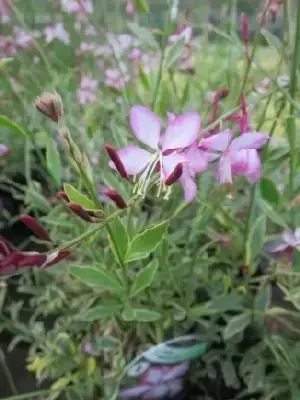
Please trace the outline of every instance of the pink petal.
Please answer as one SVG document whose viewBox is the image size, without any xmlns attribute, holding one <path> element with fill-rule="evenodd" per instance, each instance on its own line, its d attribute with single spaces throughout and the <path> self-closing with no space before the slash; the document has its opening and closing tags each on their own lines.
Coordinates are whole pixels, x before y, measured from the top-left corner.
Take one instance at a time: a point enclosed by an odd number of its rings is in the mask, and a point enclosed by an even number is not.
<svg viewBox="0 0 300 400">
<path fill-rule="evenodd" d="M 158 116 L 149 109 L 143 106 L 139 105 L 134 105 L 130 111 L 130 124 L 133 131 L 136 136 L 140 141 L 154 149 L 157 149 L 160 135 L 161 126 L 161 122 Z"/>
<path fill-rule="evenodd" d="M 264 246 L 264 250 L 267 252 L 274 253 L 280 252 L 286 250 L 289 246 L 288 244 L 283 241 L 279 240 L 274 240 L 268 243 Z"/>
<path fill-rule="evenodd" d="M 298 241 L 293 232 L 287 230 L 282 233 L 282 237 L 286 244 L 290 245 L 288 246 L 296 247 L 298 243 Z"/>
<path fill-rule="evenodd" d="M 159 399 L 164 397 L 168 395 L 169 389 L 167 384 L 159 384 L 158 386 L 154 387 L 147 392 L 143 397 L 143 399 Z"/>
<path fill-rule="evenodd" d="M 235 139 L 234 139 L 230 145 L 230 150 L 252 149 L 258 149 L 262 147 L 268 140 L 269 138 L 266 134 L 259 132 L 255 132 L 251 133 L 244 133 L 240 136 Z"/>
<path fill-rule="evenodd" d="M 192 112 L 188 112 L 171 119 L 169 117 L 168 125 L 165 132 L 163 141 L 162 146 L 163 151 L 174 149 L 180 149 L 185 148 L 189 146 L 196 141 L 200 130 L 201 124 L 201 119 L 198 113 Z"/>
<path fill-rule="evenodd" d="M 189 363 L 187 362 L 185 362 L 171 367 L 169 367 L 169 371 L 163 376 L 163 381 L 173 380 L 173 379 L 181 377 L 186 373 L 189 367 Z"/>
<path fill-rule="evenodd" d="M 197 147 L 197 145 L 192 145 L 194 146 L 189 147 L 187 151 L 185 153 L 185 157 L 187 158 L 189 166 L 194 172 L 199 173 L 205 171 L 208 167 L 208 157 L 206 157 L 206 152 L 205 152 Z"/>
<path fill-rule="evenodd" d="M 187 169 L 188 168 L 184 168 L 183 173 L 180 179 L 180 182 L 183 188 L 184 192 L 184 199 L 186 202 L 190 202 L 194 200 L 197 195 L 197 185 L 195 181 L 194 176 L 193 178 Z"/>
<path fill-rule="evenodd" d="M 231 130 L 228 129 L 222 132 L 203 139 L 200 142 L 200 146 L 206 149 L 210 150 L 214 150 L 218 151 L 223 152 L 227 149 L 232 138 L 233 134 Z"/>
<path fill-rule="evenodd" d="M 134 145 L 130 145 L 118 151 L 117 153 L 128 175 L 135 175 L 142 171 L 147 165 L 151 157 L 151 153 Z M 114 164 L 110 161 L 110 166 L 114 169 Z"/>
<path fill-rule="evenodd" d="M 151 389 L 151 386 L 147 385 L 137 385 L 137 386 L 120 391 L 119 396 L 121 398 L 135 398 L 140 396 L 144 394 Z"/>
<path fill-rule="evenodd" d="M 295 234 L 294 234 L 297 240 L 300 240 L 300 228 L 298 228 L 295 230 Z"/>
<path fill-rule="evenodd" d="M 168 383 L 169 389 L 169 396 L 173 397 L 174 396 L 180 392 L 183 388 L 183 383 L 182 379 L 176 379 Z"/>
<path fill-rule="evenodd" d="M 216 170 L 216 178 L 220 184 L 232 183 L 232 174 L 231 161 L 229 156 L 222 156 L 219 161 Z"/>
<path fill-rule="evenodd" d="M 247 172 L 248 166 L 248 157 L 247 150 L 241 150 L 237 151 L 230 151 L 229 155 L 230 157 L 232 169 L 232 174 L 235 175 L 245 174 Z"/>
<path fill-rule="evenodd" d="M 186 163 L 186 159 L 183 155 L 175 154 L 170 154 L 172 155 L 163 156 L 162 159 L 162 169 L 164 180 L 167 180 L 173 173 L 177 165 Z"/>
<path fill-rule="evenodd" d="M 163 369 L 160 367 L 151 367 L 146 371 L 141 380 L 143 384 L 149 384 L 154 385 L 152 384 L 157 384 L 162 381 L 163 373 Z"/>
<path fill-rule="evenodd" d="M 251 181 L 256 182 L 260 179 L 261 171 L 261 164 L 259 156 L 256 149 L 251 149 L 247 151 L 248 164 L 246 173 L 245 174 Z"/>
</svg>

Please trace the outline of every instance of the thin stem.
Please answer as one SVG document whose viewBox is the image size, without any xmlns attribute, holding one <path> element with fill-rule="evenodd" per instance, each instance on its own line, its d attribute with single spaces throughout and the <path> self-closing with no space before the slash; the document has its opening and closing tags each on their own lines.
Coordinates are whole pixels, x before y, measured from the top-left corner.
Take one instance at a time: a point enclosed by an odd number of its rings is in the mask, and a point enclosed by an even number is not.
<svg viewBox="0 0 300 400">
<path fill-rule="evenodd" d="M 295 108 L 293 104 L 290 104 L 290 115 L 287 121 L 287 125 L 288 137 L 290 149 L 290 163 L 289 184 L 289 188 L 288 192 L 290 201 L 294 196 L 294 185 L 296 170 L 297 158 L 296 139 L 297 129 L 296 125 Z M 296 27 L 294 47 L 293 55 L 290 72 L 290 84 L 289 91 L 290 97 L 294 100 L 296 100 L 297 82 L 297 75 L 299 66 L 300 58 L 300 3 L 298 0 L 297 4 Z"/>
<path fill-rule="evenodd" d="M 6 375 L 7 382 L 11 390 L 14 394 L 18 394 L 18 392 L 14 382 L 13 379 L 12 375 L 6 363 L 5 356 L 5 355 L 1 348 L 0 349 L 0 363 L 2 367 L 5 377 Z"/>
</svg>

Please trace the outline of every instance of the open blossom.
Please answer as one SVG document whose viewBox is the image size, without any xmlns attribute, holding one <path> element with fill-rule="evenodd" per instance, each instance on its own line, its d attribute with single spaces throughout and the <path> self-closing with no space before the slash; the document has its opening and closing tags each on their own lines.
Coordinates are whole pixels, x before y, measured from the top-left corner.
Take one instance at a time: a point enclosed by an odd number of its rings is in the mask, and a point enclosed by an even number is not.
<svg viewBox="0 0 300 400">
<path fill-rule="evenodd" d="M 60 0 L 61 6 L 67 13 L 72 14 L 88 13 L 89 14 L 93 13 L 93 4 L 92 0 Z"/>
<path fill-rule="evenodd" d="M 38 267 L 42 268 L 51 266 L 56 264 L 65 258 L 69 256 L 70 252 L 67 250 L 54 251 L 46 253 L 43 253 L 35 251 L 21 251 L 15 247 L 3 237 L 0 235 L 0 275 L 5 276 L 21 272 L 25 268 L 34 267 Z M 24 223 L 32 230 L 34 234 L 51 244 L 51 239 L 48 233 L 40 223 L 28 215 L 24 215 L 19 219 Z"/>
<path fill-rule="evenodd" d="M 292 261 L 292 255 L 295 250 L 300 251 L 300 228 L 297 228 L 294 232 L 290 230 L 286 230 L 282 233 L 280 238 L 277 240 L 273 240 L 269 242 L 265 245 L 264 250 L 269 253 L 274 253 L 283 263 L 288 264 Z"/>
<path fill-rule="evenodd" d="M 123 177 L 140 175 L 136 184 L 135 191 L 144 196 L 149 186 L 152 175 L 157 171 L 159 176 L 156 182 L 159 188 L 158 193 L 167 192 L 167 187 L 179 179 L 184 189 L 186 201 L 190 201 L 195 195 L 195 188 L 194 177 L 195 173 L 205 170 L 208 164 L 207 159 L 203 157 L 203 152 L 194 145 L 197 139 L 200 130 L 201 120 L 199 115 L 194 112 L 187 112 L 181 115 L 177 115 L 169 114 L 167 126 L 164 132 L 162 132 L 162 124 L 159 117 L 146 107 L 140 105 L 136 105 L 131 108 L 130 115 L 130 123 L 132 130 L 135 135 L 150 151 L 139 147 L 135 145 L 130 145 L 118 151 L 114 150 L 111 146 L 105 146 L 111 159 L 110 166 L 118 171 Z"/>
<path fill-rule="evenodd" d="M 200 142 L 201 148 L 214 152 L 218 152 L 218 158 L 219 158 L 216 171 L 216 178 L 220 184 L 232 183 L 232 179 L 234 176 L 241 175 L 247 176 L 251 181 L 255 182 L 260 179 L 261 165 L 259 156 L 257 150 L 263 146 L 267 141 L 269 137 L 265 134 L 260 132 L 246 132 L 234 139 L 233 138 L 233 132 L 228 129 L 227 130 L 203 139 Z"/>
<path fill-rule="evenodd" d="M 186 27 L 183 25 L 178 28 L 174 35 L 171 35 L 168 40 L 169 40 L 169 43 L 173 43 L 181 39 L 184 39 L 184 43 L 187 44 L 189 43 L 192 37 L 192 28 L 188 26 Z"/>
<path fill-rule="evenodd" d="M 104 83 L 109 87 L 111 87 L 117 90 L 117 91 L 121 91 L 129 80 L 129 76 L 126 72 L 122 73 L 119 69 L 107 69 L 105 72 L 105 79 Z"/>
<path fill-rule="evenodd" d="M 46 43 L 51 43 L 54 39 L 58 39 L 60 41 L 65 44 L 70 44 L 70 40 L 69 33 L 66 31 L 62 22 L 59 22 L 54 25 L 50 25 L 44 28 L 44 32 Z"/>
<path fill-rule="evenodd" d="M 0 144 L 0 156 L 7 156 L 10 152 L 10 151 L 9 147 L 3 144 Z"/>
<path fill-rule="evenodd" d="M 84 105 L 94 102 L 97 98 L 97 94 L 96 96 L 98 85 L 98 81 L 89 77 L 88 75 L 83 75 L 80 83 L 80 87 L 78 91 L 77 92 L 77 97 L 79 104 Z"/>
<path fill-rule="evenodd" d="M 159 366 L 151 367 L 142 375 L 138 384 L 130 388 L 122 390 L 119 395 L 122 399 L 138 398 L 141 399 L 157 399 L 176 396 L 183 389 L 184 377 L 189 367 L 189 362 L 184 362 L 180 364 L 169 366 Z"/>
<path fill-rule="evenodd" d="M 11 9 L 9 4 L 9 0 L 0 0 L 0 21 L 3 23 L 8 23 L 10 20 Z"/>
</svg>

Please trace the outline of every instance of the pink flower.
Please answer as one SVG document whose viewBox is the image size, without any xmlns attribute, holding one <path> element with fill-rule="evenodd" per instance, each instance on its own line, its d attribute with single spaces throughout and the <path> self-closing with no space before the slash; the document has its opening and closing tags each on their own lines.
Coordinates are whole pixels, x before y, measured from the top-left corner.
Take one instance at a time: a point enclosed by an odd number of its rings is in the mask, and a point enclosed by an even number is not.
<svg viewBox="0 0 300 400">
<path fill-rule="evenodd" d="M 136 105 L 131 108 L 129 119 L 132 130 L 135 135 L 150 151 L 139 147 L 135 145 L 130 145 L 114 153 L 111 147 L 107 150 L 111 159 L 110 166 L 120 172 L 122 176 L 133 176 L 140 175 L 135 188 L 136 192 L 142 195 L 146 193 L 150 183 L 150 179 L 155 171 L 159 169 L 159 177 L 157 181 L 159 188 L 159 195 L 162 191 L 167 191 L 167 186 L 173 184 L 176 180 L 180 179 L 185 191 L 185 198 L 189 199 L 194 196 L 195 187 L 193 179 L 196 172 L 202 171 L 207 165 L 207 161 L 197 158 L 203 153 L 196 146 L 192 146 L 196 141 L 199 133 L 201 122 L 200 116 L 194 112 L 187 112 L 181 115 L 177 115 L 169 114 L 169 117 L 166 129 L 162 135 L 161 131 L 162 125 L 159 117 L 146 107 L 140 105 Z"/>
<path fill-rule="evenodd" d="M 216 179 L 222 184 L 228 183 L 232 184 L 232 176 L 243 175 L 247 176 L 250 180 L 255 182 L 260 179 L 260 172 L 261 166 L 259 156 L 257 150 L 263 146 L 269 138 L 266 134 L 259 132 L 246 132 L 232 140 L 233 134 L 231 130 L 228 129 L 222 132 L 203 139 L 200 142 L 200 147 L 204 149 L 219 152 L 219 159 L 216 171 Z"/>
<path fill-rule="evenodd" d="M 0 0 L 0 21 L 3 23 L 8 23 L 10 20 L 11 9 L 9 4 L 9 0 Z"/>
<path fill-rule="evenodd" d="M 98 81 L 94 79 L 92 79 L 87 75 L 83 75 L 80 83 L 80 87 L 78 91 L 77 92 L 77 97 L 79 104 L 84 105 L 94 102 L 97 98 L 97 95 Z"/>
<path fill-rule="evenodd" d="M 93 2 L 90 0 L 60 0 L 61 6 L 66 12 L 70 14 L 75 13 L 73 14 L 85 13 L 89 13 L 89 14 L 93 13 Z"/>
<path fill-rule="evenodd" d="M 20 272 L 25 268 L 34 267 L 38 267 L 42 268 L 51 266 L 59 262 L 70 255 L 70 252 L 66 250 L 47 252 L 49 253 L 42 253 L 35 251 L 21 251 L 17 249 L 3 237 L 0 235 L 0 275 L 5 276 Z M 51 244 L 51 239 L 48 233 L 40 223 L 28 215 L 24 215 L 19 219 L 32 230 L 34 234 Z"/>
<path fill-rule="evenodd" d="M 121 91 L 129 80 L 129 76 L 125 72 L 123 73 L 118 69 L 107 69 L 105 72 L 105 85 L 106 85 L 115 89 L 118 91 Z"/>
<path fill-rule="evenodd" d="M 293 232 L 289 230 L 284 231 L 281 236 L 281 239 L 277 241 L 273 241 L 268 244 L 266 252 L 267 251 L 273 253 L 285 251 L 291 251 L 295 249 L 300 251 L 300 227 Z"/>
<path fill-rule="evenodd" d="M 181 26 L 177 29 L 177 30 L 175 34 L 170 36 L 169 39 L 169 43 L 173 43 L 181 39 L 184 39 L 184 43 L 187 44 L 189 43 L 192 37 L 192 28 L 188 26 L 187 27 Z"/>
<path fill-rule="evenodd" d="M 172 366 L 164 366 L 150 367 L 142 376 L 138 385 L 127 389 L 122 390 L 119 394 L 120 398 L 125 399 L 135 398 L 144 399 L 157 399 L 165 397 L 172 397 L 178 394 L 183 388 L 183 382 L 184 376 L 189 367 L 189 363 L 187 362 L 186 362 Z"/>
<path fill-rule="evenodd" d="M 28 47 L 32 44 L 33 38 L 31 34 L 18 27 L 14 27 L 13 31 L 14 35 L 15 44 L 21 48 L 24 49 Z"/>
<path fill-rule="evenodd" d="M 10 153 L 10 151 L 9 147 L 3 144 L 0 144 L 0 155 L 1 157 L 6 156 Z"/>
<path fill-rule="evenodd" d="M 137 10 L 136 11 L 136 7 L 132 0 L 127 0 L 126 3 L 126 13 L 129 14 L 135 14 Z"/>
<path fill-rule="evenodd" d="M 58 39 L 60 41 L 65 44 L 70 44 L 70 39 L 69 35 L 66 31 L 62 22 L 59 22 L 54 25 L 45 27 L 44 32 L 46 43 L 51 43 L 54 39 Z"/>
</svg>

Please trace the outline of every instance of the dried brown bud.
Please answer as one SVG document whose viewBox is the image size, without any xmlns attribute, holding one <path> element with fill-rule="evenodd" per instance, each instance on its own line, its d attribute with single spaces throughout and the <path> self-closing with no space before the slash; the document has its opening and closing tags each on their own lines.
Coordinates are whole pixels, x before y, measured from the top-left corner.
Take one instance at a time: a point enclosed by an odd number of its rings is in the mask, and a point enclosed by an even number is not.
<svg viewBox="0 0 300 400">
<path fill-rule="evenodd" d="M 62 118 L 63 116 L 63 106 L 61 98 L 59 94 L 55 92 L 53 93 L 48 93 L 44 92 L 40 97 L 39 96 L 35 102 L 35 106 L 38 111 L 45 116 L 54 122 L 58 123 Z"/>
</svg>

